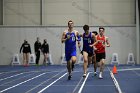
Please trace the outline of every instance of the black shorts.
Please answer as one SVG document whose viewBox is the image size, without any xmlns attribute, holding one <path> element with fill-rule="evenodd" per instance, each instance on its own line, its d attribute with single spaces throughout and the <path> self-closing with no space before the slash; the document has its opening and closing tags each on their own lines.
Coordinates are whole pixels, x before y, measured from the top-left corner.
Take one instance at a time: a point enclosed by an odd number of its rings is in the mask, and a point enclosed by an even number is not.
<svg viewBox="0 0 140 93">
<path fill-rule="evenodd" d="M 84 51 L 83 49 L 83 51 L 88 53 L 88 57 L 92 57 L 93 55 L 93 51 Z"/>
<path fill-rule="evenodd" d="M 101 59 L 105 59 L 106 58 L 106 54 L 104 53 L 96 53 L 96 62 L 100 62 Z"/>
</svg>

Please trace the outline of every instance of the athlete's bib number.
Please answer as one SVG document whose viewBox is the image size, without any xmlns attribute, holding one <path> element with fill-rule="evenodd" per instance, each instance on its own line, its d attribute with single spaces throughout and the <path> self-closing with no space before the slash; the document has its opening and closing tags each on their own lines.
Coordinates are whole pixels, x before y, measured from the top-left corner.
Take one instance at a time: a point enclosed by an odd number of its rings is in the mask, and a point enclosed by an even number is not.
<svg viewBox="0 0 140 93">
<path fill-rule="evenodd" d="M 91 39 L 88 39 L 88 43 L 91 43 Z"/>
<path fill-rule="evenodd" d="M 72 37 L 72 41 L 75 41 L 75 37 L 73 35 Z"/>
</svg>

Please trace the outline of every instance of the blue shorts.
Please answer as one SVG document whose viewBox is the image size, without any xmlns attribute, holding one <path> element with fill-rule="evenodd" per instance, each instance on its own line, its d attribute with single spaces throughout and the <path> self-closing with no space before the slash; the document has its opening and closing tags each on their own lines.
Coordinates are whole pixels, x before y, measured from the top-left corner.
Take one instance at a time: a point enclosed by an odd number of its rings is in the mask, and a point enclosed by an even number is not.
<svg viewBox="0 0 140 93">
<path fill-rule="evenodd" d="M 71 58 L 72 56 L 76 56 L 76 51 L 66 51 L 65 53 L 66 61 L 68 62 Z"/>
</svg>

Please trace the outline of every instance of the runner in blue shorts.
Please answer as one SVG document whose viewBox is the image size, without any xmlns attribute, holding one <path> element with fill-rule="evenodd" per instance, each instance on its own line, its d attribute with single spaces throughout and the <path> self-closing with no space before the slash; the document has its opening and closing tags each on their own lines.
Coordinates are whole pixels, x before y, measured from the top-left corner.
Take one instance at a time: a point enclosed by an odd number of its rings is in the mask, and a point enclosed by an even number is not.
<svg viewBox="0 0 140 93">
<path fill-rule="evenodd" d="M 72 76 L 72 74 L 71 73 L 74 67 L 74 65 L 76 61 L 76 41 L 78 41 L 78 45 L 80 48 L 80 39 L 79 32 L 78 31 L 73 29 L 74 24 L 73 21 L 70 20 L 68 23 L 68 29 L 63 32 L 61 40 L 62 43 L 65 43 L 65 55 L 67 63 L 68 76 L 68 80 L 70 80 Z"/>
</svg>

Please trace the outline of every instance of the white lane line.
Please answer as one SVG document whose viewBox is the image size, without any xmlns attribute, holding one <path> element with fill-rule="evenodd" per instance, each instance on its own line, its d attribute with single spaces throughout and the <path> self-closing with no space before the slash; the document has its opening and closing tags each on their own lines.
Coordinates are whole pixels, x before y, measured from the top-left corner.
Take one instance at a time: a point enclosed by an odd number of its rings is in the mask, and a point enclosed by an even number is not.
<svg viewBox="0 0 140 93">
<path fill-rule="evenodd" d="M 31 73 L 31 71 L 27 72 L 20 73 L 12 76 L 11 76 L 1 79 L 0 80 L 0 81 L 8 79 L 21 75 L 25 73 Z"/>
<path fill-rule="evenodd" d="M 114 76 L 112 72 L 110 72 L 110 74 L 113 80 L 116 87 L 118 91 L 118 93 L 122 93 L 121 89 L 118 82 Z"/>
<path fill-rule="evenodd" d="M 54 78 L 60 74 L 65 71 L 66 70 L 62 71 L 55 75 L 43 82 L 31 89 L 24 93 L 28 93 L 37 88 L 40 86 L 41 86 L 45 83 L 49 81 Z"/>
<path fill-rule="evenodd" d="M 0 81 L 8 79 L 14 77 L 21 75 L 25 73 L 29 73 L 36 72 L 41 72 L 39 71 L 28 71 L 30 72 L 25 72 L 11 76 L 1 79 L 0 80 Z M 48 73 L 53 73 L 51 72 L 45 72 Z"/>
<path fill-rule="evenodd" d="M 133 69 L 131 71 L 138 76 L 140 76 L 140 75 L 137 71 L 136 73 L 136 70 L 140 70 L 140 68 L 129 68 L 128 66 L 128 69 Z"/>
<path fill-rule="evenodd" d="M 47 73 L 43 73 L 39 75 L 27 80 L 17 84 L 5 89 L 0 91 L 0 93 L 4 92 L 18 86 L 27 82 L 34 79 L 39 77 Z"/>
<path fill-rule="evenodd" d="M 90 73 L 88 73 L 83 83 L 78 92 L 79 93 L 81 93 L 85 84 L 86 81 Z"/>
<path fill-rule="evenodd" d="M 30 73 L 32 74 L 25 75 L 22 77 L 15 79 L 12 80 L 8 82 L 6 82 L 2 84 L 0 84 L 0 86 L 4 86 L 6 84 L 11 83 L 15 81 L 19 80 L 28 76 L 30 76 L 36 73 L 28 72 L 23 72 L 26 73 Z M 48 73 L 53 73 L 51 72 L 45 72 Z"/>
<path fill-rule="evenodd" d="M 17 72 L 47 72 L 45 71 L 50 72 L 60 72 L 58 71 L 52 71 L 41 69 L 39 70 L 34 71 L 30 71 L 26 70 L 28 71 L 20 70 L 10 71 L 6 71 L 0 72 L 0 76 L 2 74 L 5 74 Z"/>
<path fill-rule="evenodd" d="M 116 71 L 125 71 L 136 70 L 140 70 L 140 68 L 131 68 L 127 69 L 120 69 Z"/>
<path fill-rule="evenodd" d="M 107 67 L 110 73 L 110 75 L 113 81 L 118 92 L 118 93 L 122 93 L 122 91 L 117 80 L 116 79 L 114 75 L 110 70 L 109 67 Z"/>
<path fill-rule="evenodd" d="M 75 93 L 78 87 L 83 79 L 83 78 L 82 76 L 80 80 L 74 89 L 72 93 Z"/>
<path fill-rule="evenodd" d="M 91 86 L 100 87 L 108 87 L 109 86 L 114 87 L 114 84 L 110 85 L 86 85 L 86 87 L 93 87 Z M 57 86 L 65 87 L 69 87 L 73 86 L 73 87 L 77 85 L 52 85 L 54 86 L 58 87 Z M 71 93 L 75 93 L 77 92 L 73 92 Z M 29 86 L 34 86 L 32 85 L 31 85 Z"/>
<path fill-rule="evenodd" d="M 140 74 L 134 70 L 131 71 L 136 74 L 138 76 L 140 76 Z"/>
<path fill-rule="evenodd" d="M 28 76 L 30 76 L 34 74 L 34 73 L 29 72 L 32 74 L 23 75 L 25 76 L 15 79 L 14 79 L 10 81 L 6 82 L 2 84 L 0 84 L 0 86 L 3 86 L 9 83 L 11 83 L 15 81 L 19 80 Z"/>
<path fill-rule="evenodd" d="M 59 80 L 64 77 L 67 73 L 66 73 L 60 77 L 47 86 L 38 92 L 39 93 L 41 93 L 45 90 L 51 86 Z"/>
<path fill-rule="evenodd" d="M 1 79 L 0 80 L 0 81 L 8 79 L 14 77 L 18 76 L 23 74 L 24 73 L 19 73 L 21 74 L 18 74 L 8 77 Z"/>
</svg>

